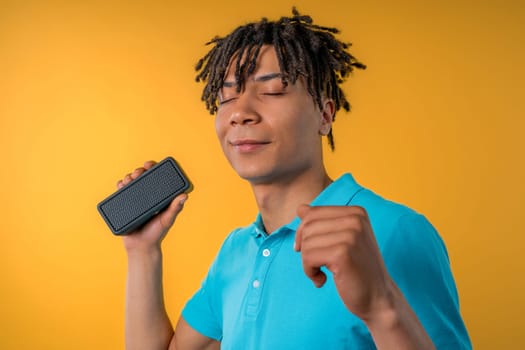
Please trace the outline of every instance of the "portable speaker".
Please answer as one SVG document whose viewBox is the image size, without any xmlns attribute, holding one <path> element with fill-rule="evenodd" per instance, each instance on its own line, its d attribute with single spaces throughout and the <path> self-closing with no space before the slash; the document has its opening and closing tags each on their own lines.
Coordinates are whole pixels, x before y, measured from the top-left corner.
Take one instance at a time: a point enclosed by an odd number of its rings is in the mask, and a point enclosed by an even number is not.
<svg viewBox="0 0 525 350">
<path fill-rule="evenodd" d="M 99 212 L 113 233 L 113 234 L 118 235 L 126 234 L 138 228 L 159 212 L 167 207 L 176 196 L 184 192 L 188 193 L 193 189 L 192 184 L 173 158 L 168 157 L 155 165 L 142 174 L 137 178 L 102 201 L 96 206 Z"/>
</svg>

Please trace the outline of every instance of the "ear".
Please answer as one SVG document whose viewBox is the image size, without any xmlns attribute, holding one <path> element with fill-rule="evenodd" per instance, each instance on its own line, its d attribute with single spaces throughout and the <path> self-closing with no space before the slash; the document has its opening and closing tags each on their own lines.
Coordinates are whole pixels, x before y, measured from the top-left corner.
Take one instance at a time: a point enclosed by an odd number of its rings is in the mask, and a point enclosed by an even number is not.
<svg viewBox="0 0 525 350">
<path fill-rule="evenodd" d="M 335 102 L 331 99 L 325 98 L 323 101 L 323 107 L 320 114 L 321 118 L 319 128 L 319 134 L 326 136 L 330 131 L 332 126 L 335 109 Z"/>
</svg>

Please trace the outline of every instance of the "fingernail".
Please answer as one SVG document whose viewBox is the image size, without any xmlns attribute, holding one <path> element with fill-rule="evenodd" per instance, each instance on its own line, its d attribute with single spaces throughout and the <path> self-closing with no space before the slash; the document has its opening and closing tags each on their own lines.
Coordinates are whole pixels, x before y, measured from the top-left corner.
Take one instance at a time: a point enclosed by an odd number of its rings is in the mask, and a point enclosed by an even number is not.
<svg viewBox="0 0 525 350">
<path fill-rule="evenodd" d="M 185 203 L 188 197 L 186 196 L 182 198 L 179 203 L 181 206 Z"/>
</svg>

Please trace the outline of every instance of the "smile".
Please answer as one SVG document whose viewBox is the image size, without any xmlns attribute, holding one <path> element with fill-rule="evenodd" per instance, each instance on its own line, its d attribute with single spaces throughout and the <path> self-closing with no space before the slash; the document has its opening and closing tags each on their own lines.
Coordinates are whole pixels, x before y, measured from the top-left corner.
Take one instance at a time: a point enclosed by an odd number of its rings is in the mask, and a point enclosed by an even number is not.
<svg viewBox="0 0 525 350">
<path fill-rule="evenodd" d="M 232 147 L 233 145 L 233 149 L 241 153 L 248 153 L 257 151 L 263 148 L 271 142 L 264 141 L 252 140 L 251 140 L 246 139 L 248 140 L 237 140 L 230 142 L 229 142 Z"/>
</svg>

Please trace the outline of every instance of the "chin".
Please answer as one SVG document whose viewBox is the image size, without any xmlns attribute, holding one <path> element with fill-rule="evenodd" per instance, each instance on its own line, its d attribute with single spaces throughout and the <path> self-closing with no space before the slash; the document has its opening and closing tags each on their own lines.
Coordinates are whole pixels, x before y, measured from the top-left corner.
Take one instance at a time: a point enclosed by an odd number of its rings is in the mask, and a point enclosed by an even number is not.
<svg viewBox="0 0 525 350">
<path fill-rule="evenodd" d="M 260 172 L 248 171 L 236 171 L 240 178 L 241 178 L 252 183 L 255 182 L 260 182 L 262 179 L 267 178 L 266 174 Z"/>
<path fill-rule="evenodd" d="M 268 182 L 274 177 L 272 172 L 267 169 L 262 169 L 259 167 L 253 167 L 248 169 L 244 168 L 234 168 L 237 174 L 243 179 L 253 184 L 258 184 Z"/>
</svg>

